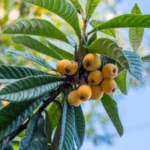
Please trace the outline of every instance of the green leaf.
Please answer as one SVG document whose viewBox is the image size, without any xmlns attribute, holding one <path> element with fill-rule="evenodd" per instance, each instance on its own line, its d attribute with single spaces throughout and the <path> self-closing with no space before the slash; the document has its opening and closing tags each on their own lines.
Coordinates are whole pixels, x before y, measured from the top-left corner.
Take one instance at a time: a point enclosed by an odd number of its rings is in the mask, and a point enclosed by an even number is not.
<svg viewBox="0 0 150 150">
<path fill-rule="evenodd" d="M 97 33 L 95 32 L 96 33 L 92 34 L 90 38 L 89 37 L 88 45 L 92 44 L 97 38 Z"/>
<path fill-rule="evenodd" d="M 26 101 L 30 100 L 35 99 L 41 96 L 45 93 L 50 92 L 52 92 L 62 84 L 63 82 L 58 79 L 57 77 L 50 75 L 41 75 L 37 76 L 33 76 L 27 77 L 23 79 L 21 79 L 15 82 L 9 84 L 4 87 L 0 92 L 0 98 L 1 100 L 5 99 L 7 101 L 13 102 Z"/>
<path fill-rule="evenodd" d="M 46 75 L 46 73 L 38 70 L 27 68 L 29 67 L 25 67 L 11 66 L 6 66 L 2 65 L 1 67 L 0 65 L 0 83 L 4 83 L 16 81 L 16 80 L 24 78 L 30 76 L 45 75 Z"/>
<path fill-rule="evenodd" d="M 136 79 L 141 80 L 142 78 L 142 74 L 141 67 L 142 69 L 141 59 L 138 55 L 132 52 L 128 51 L 124 51 L 113 41 L 109 39 L 103 38 L 99 38 L 101 39 L 98 39 L 94 42 L 88 47 L 88 52 L 101 54 L 102 55 L 109 57 L 117 62 L 123 67 L 129 71 Z"/>
<path fill-rule="evenodd" d="M 25 52 L 19 51 L 14 50 L 16 51 L 13 50 L 8 50 L 7 53 L 11 53 L 19 55 L 27 58 L 37 63 L 46 68 L 51 69 L 55 69 L 43 60 L 43 59 L 36 57 L 35 56 Z"/>
<path fill-rule="evenodd" d="M 118 114 L 118 110 L 115 102 L 110 96 L 105 94 L 101 100 L 104 107 L 107 113 L 114 125 L 120 136 L 124 135 L 123 134 L 123 127 Z"/>
<path fill-rule="evenodd" d="M 141 81 L 142 79 L 142 62 L 141 57 L 137 54 L 133 52 L 129 51 L 123 51 L 123 52 L 126 57 L 128 61 L 129 66 L 131 75 L 133 75 L 137 80 Z"/>
<path fill-rule="evenodd" d="M 101 30 L 97 30 L 104 33 L 115 38 L 116 38 L 116 33 L 115 29 L 105 29 Z M 106 22 L 99 20 L 92 20 L 91 22 L 90 20 L 90 24 L 95 28 L 100 25 Z"/>
<path fill-rule="evenodd" d="M 150 55 L 146 55 L 148 56 L 142 57 L 142 61 L 145 62 L 150 62 Z"/>
<path fill-rule="evenodd" d="M 144 32 L 144 28 L 130 28 L 129 31 L 129 37 L 130 43 L 135 53 L 136 52 L 137 53 L 141 44 L 143 38 Z M 142 13 L 140 9 L 136 3 L 133 8 L 131 13 L 133 14 L 137 14 L 142 15 Z"/>
<path fill-rule="evenodd" d="M 54 13 L 55 13 L 61 17 L 71 25 L 75 31 L 79 38 L 80 36 L 81 38 L 81 32 L 79 24 L 78 15 L 76 9 L 71 5 L 73 4 L 71 4 L 65 0 L 38 0 L 39 1 L 33 0 L 26 0 L 24 1 L 38 6 L 39 6 L 48 10 Z"/>
<path fill-rule="evenodd" d="M 79 0 L 70 0 L 78 12 L 83 15 L 84 13 L 84 11 Z"/>
<path fill-rule="evenodd" d="M 75 134 L 75 138 L 76 144 L 79 150 L 83 144 L 84 139 L 85 135 L 85 121 L 81 106 L 77 107 L 74 107 L 75 117 L 75 128 L 76 126 Z"/>
<path fill-rule="evenodd" d="M 119 28 L 124 28 L 137 27 L 150 28 L 150 15 L 144 15 L 128 14 L 124 14 L 126 15 L 122 15 L 114 18 L 100 25 L 95 28 L 90 32 L 87 34 L 90 34 L 98 30 L 106 29 Z"/>
<path fill-rule="evenodd" d="M 16 36 L 18 37 L 13 37 L 12 39 L 15 43 L 20 44 L 32 49 L 37 51 L 46 55 L 54 58 L 60 60 L 64 58 L 54 50 L 45 45 L 39 41 L 31 37 L 27 36 Z"/>
<path fill-rule="evenodd" d="M 31 119 L 29 123 L 28 127 L 26 131 L 26 133 L 22 140 L 20 144 L 19 150 L 47 150 L 47 138 L 45 126 L 45 122 L 43 117 L 39 114 L 38 113 L 34 115 Z"/>
<path fill-rule="evenodd" d="M 62 122 L 61 131 L 59 146 L 59 150 L 71 150 L 73 146 L 74 142 L 74 138 L 75 126 L 75 120 L 74 109 L 72 105 L 71 107 L 68 103 L 67 105 L 67 101 L 65 99 L 63 110 Z"/>
<path fill-rule="evenodd" d="M 118 87 L 123 94 L 127 95 L 127 71 L 123 71 L 122 73 L 118 75 L 115 79 L 116 82 Z"/>
<path fill-rule="evenodd" d="M 87 19 L 90 19 L 96 8 L 101 1 L 102 0 L 87 0 L 86 5 L 86 9 L 85 7 Z"/>
<path fill-rule="evenodd" d="M 46 20 L 38 19 L 25 19 L 27 20 L 23 20 L 15 23 L 11 25 L 6 28 L 5 29 L 3 32 L 5 34 L 19 34 L 32 35 L 41 36 L 45 37 L 52 38 L 64 41 L 64 42 L 68 42 L 68 40 L 64 33 L 63 33 L 53 25 L 53 24 Z"/>
<path fill-rule="evenodd" d="M 56 51 L 54 52 L 58 52 L 56 53 L 61 54 L 61 56 L 65 59 L 67 59 L 72 60 L 73 58 L 73 54 L 72 54 L 68 52 L 70 50 L 67 51 L 63 50 L 63 49 L 58 47 L 51 43 L 52 42 L 46 41 L 48 42 L 48 46 L 52 49 Z"/>
<path fill-rule="evenodd" d="M 3 144 L 2 148 L 0 147 L 1 150 L 14 150 L 12 146 L 12 143 L 8 143 L 4 145 Z"/>
<path fill-rule="evenodd" d="M 40 104 L 43 99 L 45 99 L 46 96 L 44 96 L 36 100 L 29 101 L 23 102 L 11 103 L 1 109 L 0 110 L 0 141 L 5 138 L 16 130 L 30 115 Z"/>
</svg>

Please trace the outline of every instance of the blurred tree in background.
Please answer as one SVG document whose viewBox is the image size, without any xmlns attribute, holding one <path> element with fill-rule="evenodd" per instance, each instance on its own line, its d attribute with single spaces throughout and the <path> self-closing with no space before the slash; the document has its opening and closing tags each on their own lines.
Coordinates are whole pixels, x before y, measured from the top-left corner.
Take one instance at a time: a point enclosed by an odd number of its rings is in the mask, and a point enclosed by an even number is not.
<svg viewBox="0 0 150 150">
<path fill-rule="evenodd" d="M 16 21 L 27 18 L 42 18 L 48 20 L 52 20 L 55 26 L 56 26 L 60 29 L 72 39 L 76 41 L 77 41 L 76 37 L 73 36 L 73 31 L 74 32 L 66 22 L 61 19 L 56 15 L 51 13 L 50 12 L 36 6 L 30 5 L 20 1 L 22 0 L 0 0 L 0 33 L 7 26 L 11 24 Z M 95 102 L 88 104 L 84 104 L 85 116 L 87 124 L 86 129 L 86 138 L 93 142 L 97 145 L 105 143 L 110 144 L 111 144 L 116 135 L 109 130 L 109 125 L 110 121 L 106 115 L 103 111 L 100 102 Z M 0 37 L 0 64 L 10 65 L 29 66 L 32 68 L 44 69 L 39 66 L 34 64 L 32 61 L 28 61 L 27 59 L 22 59 L 21 55 L 20 57 L 17 56 L 12 54 L 6 55 L 7 49 L 12 49 L 25 51 L 25 48 L 21 46 L 16 44 L 11 40 L 11 36 L 1 34 Z M 101 20 L 107 20 L 117 15 L 116 6 L 121 0 L 116 1 L 114 0 L 104 0 L 100 3 L 100 7 L 98 7 L 94 15 L 94 18 L 97 18 Z M 39 53 L 27 48 L 26 48 L 28 52 L 40 57 L 44 58 L 46 62 L 50 62 L 53 61 L 51 58 L 44 55 L 39 54 Z M 120 41 L 119 42 L 121 46 L 123 44 L 124 38 L 122 33 L 119 29 L 118 32 L 117 30 L 119 36 L 114 40 Z M 148 78 L 150 73 L 150 69 L 149 69 L 147 64 L 145 64 L 144 69 L 144 78 Z M 131 85 L 134 87 L 138 87 L 136 86 L 141 84 L 140 83 L 134 80 Z M 144 47 L 141 47 L 141 53 L 140 51 L 141 56 L 146 53 L 145 52 Z M 105 37 L 107 36 L 99 32 L 98 36 Z M 85 5 L 85 0 L 82 0 L 82 5 Z M 66 46 L 65 48 L 74 48 L 67 45 Z M 19 136 L 16 140 L 20 140 Z M 117 94 L 120 94 L 119 90 Z M 43 41 L 42 37 L 40 40 Z M 80 23 L 82 24 L 82 20 Z"/>
</svg>

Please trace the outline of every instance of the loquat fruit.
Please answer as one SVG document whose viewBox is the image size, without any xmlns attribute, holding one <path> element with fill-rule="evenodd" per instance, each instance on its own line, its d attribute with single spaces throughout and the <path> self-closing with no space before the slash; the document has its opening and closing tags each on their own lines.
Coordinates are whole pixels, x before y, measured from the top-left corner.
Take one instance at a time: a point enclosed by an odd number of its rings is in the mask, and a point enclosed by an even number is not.
<svg viewBox="0 0 150 150">
<path fill-rule="evenodd" d="M 56 76 L 58 75 L 56 71 L 52 70 L 51 70 L 49 71 L 48 72 L 48 73 Z"/>
<path fill-rule="evenodd" d="M 100 68 L 101 64 L 101 60 L 100 59 L 96 53 L 90 53 L 86 55 L 83 60 L 83 67 L 88 71 L 94 71 Z"/>
<path fill-rule="evenodd" d="M 102 98 L 104 93 L 102 90 L 100 85 L 94 85 L 96 86 L 91 86 L 92 94 L 91 99 L 98 100 Z"/>
<path fill-rule="evenodd" d="M 103 79 L 103 75 L 101 71 L 97 70 L 92 72 L 88 75 L 88 82 L 92 85 L 97 85 L 101 83 Z"/>
<path fill-rule="evenodd" d="M 9 104 L 9 102 L 2 100 L 2 106 L 5 106 Z"/>
<path fill-rule="evenodd" d="M 79 99 L 77 90 L 73 90 L 75 91 L 70 92 L 68 96 L 68 102 L 69 104 L 77 107 L 78 106 L 81 104 L 81 100 Z"/>
<path fill-rule="evenodd" d="M 56 69 L 57 67 L 57 72 L 58 72 L 63 75 L 65 74 L 65 67 L 64 69 L 65 65 L 70 61 L 66 59 L 63 60 L 59 61 L 57 64 Z"/>
<path fill-rule="evenodd" d="M 113 94 L 116 90 L 116 82 L 112 79 L 106 79 L 102 82 L 101 87 L 101 88 L 105 93 L 109 94 Z"/>
<path fill-rule="evenodd" d="M 103 67 L 102 71 L 104 78 L 114 78 L 118 75 L 118 71 L 117 67 L 113 64 L 109 64 L 111 63 L 107 64 Z"/>
<path fill-rule="evenodd" d="M 65 74 L 68 75 L 73 75 L 77 72 L 78 68 L 78 63 L 74 61 L 71 61 L 67 63 L 66 64 L 64 67 L 65 69 Z"/>
<path fill-rule="evenodd" d="M 83 101 L 91 100 L 90 99 L 92 94 L 92 90 L 91 89 L 88 85 L 83 85 L 79 87 L 77 91 L 78 93 L 79 98 Z"/>
</svg>

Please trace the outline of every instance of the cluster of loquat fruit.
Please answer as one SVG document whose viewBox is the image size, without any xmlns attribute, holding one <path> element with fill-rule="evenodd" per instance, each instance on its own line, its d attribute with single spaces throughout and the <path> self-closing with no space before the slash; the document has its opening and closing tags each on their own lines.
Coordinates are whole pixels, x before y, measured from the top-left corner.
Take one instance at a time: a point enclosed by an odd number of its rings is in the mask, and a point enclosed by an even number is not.
<svg viewBox="0 0 150 150">
<path fill-rule="evenodd" d="M 82 101 L 87 101 L 91 99 L 94 100 L 98 100 L 102 98 L 104 93 L 111 94 L 112 94 L 115 92 L 116 88 L 116 84 L 114 80 L 113 79 L 118 75 L 118 71 L 117 67 L 113 64 L 109 63 L 103 66 L 102 65 L 102 61 L 96 53 L 89 53 L 84 57 L 82 61 L 82 65 L 80 67 L 78 63 L 74 61 L 70 61 L 66 59 L 62 60 L 57 63 L 57 72 L 53 71 L 49 71 L 49 73 L 54 75 L 58 75 L 58 73 L 62 75 L 69 76 L 75 76 L 77 73 L 78 71 L 78 74 L 83 67 L 84 71 L 85 73 L 86 71 L 87 76 L 84 83 L 78 84 L 77 88 L 76 88 L 68 94 L 68 103 L 71 105 L 78 106 L 80 105 Z"/>
</svg>

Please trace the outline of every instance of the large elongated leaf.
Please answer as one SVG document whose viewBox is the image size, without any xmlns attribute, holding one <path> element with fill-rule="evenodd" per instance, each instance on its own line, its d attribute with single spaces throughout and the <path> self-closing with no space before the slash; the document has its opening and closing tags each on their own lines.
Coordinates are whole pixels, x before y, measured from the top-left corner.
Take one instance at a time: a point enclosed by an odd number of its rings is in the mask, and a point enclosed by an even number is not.
<svg viewBox="0 0 150 150">
<path fill-rule="evenodd" d="M 117 62 L 123 67 L 129 71 L 136 79 L 141 80 L 142 76 L 141 65 L 141 58 L 136 54 L 132 52 L 127 51 L 127 52 L 122 50 L 115 42 L 109 39 L 103 38 L 99 38 L 101 39 L 98 39 L 94 42 L 88 47 L 88 51 L 94 53 L 98 53 L 105 56 L 109 57 Z"/>
<path fill-rule="evenodd" d="M 20 44 L 32 49 L 44 54 L 52 57 L 59 60 L 63 59 L 63 57 L 54 50 L 48 47 L 42 43 L 35 39 L 31 37 L 27 36 L 16 36 L 18 37 L 13 37 L 12 39 L 15 43 Z"/>
<path fill-rule="evenodd" d="M 63 116 L 62 120 L 61 133 L 59 145 L 59 150 L 71 150 L 73 146 L 74 142 L 74 138 L 75 126 L 75 119 L 74 110 L 73 106 L 68 105 L 67 102 L 68 101 L 65 101 L 63 111 Z"/>
<path fill-rule="evenodd" d="M 116 33 L 115 29 L 104 29 L 102 30 L 98 30 L 106 34 L 115 38 L 116 38 Z M 99 20 L 93 20 L 89 22 L 91 23 L 90 24 L 95 28 L 100 25 L 106 22 Z"/>
<path fill-rule="evenodd" d="M 123 94 L 127 95 L 127 89 L 128 91 L 127 86 L 127 71 L 123 71 L 122 73 L 118 75 L 115 79 L 116 82 L 118 87 Z"/>
<path fill-rule="evenodd" d="M 136 52 L 137 53 L 142 41 L 144 33 L 144 28 L 130 28 L 129 31 L 129 35 L 130 43 L 135 53 Z M 136 3 L 133 8 L 131 13 L 133 14 L 137 14 L 142 15 L 142 13 L 140 9 Z"/>
<path fill-rule="evenodd" d="M 64 50 L 59 47 L 55 46 L 55 45 L 48 41 L 48 44 L 50 48 L 55 50 L 55 52 L 58 52 L 56 53 L 61 54 L 61 56 L 65 59 L 67 59 L 72 60 L 73 58 L 73 54 L 69 53 L 69 52 Z"/>
<path fill-rule="evenodd" d="M 87 0 L 86 5 L 86 10 L 85 8 L 86 12 L 86 15 L 88 19 L 90 19 L 97 6 L 101 1 L 102 0 Z"/>
<path fill-rule="evenodd" d="M 142 61 L 145 62 L 150 62 L 150 55 L 149 55 L 142 57 Z"/>
<path fill-rule="evenodd" d="M 11 103 L 4 107 L 0 110 L 0 141 L 15 131 L 29 116 L 34 110 L 35 109 L 38 107 L 41 102 L 46 96 L 43 96 L 43 97 L 36 100 L 29 101 L 23 102 Z"/>
<path fill-rule="evenodd" d="M 67 42 L 68 42 L 67 38 L 64 33 L 63 33 L 53 25 L 53 24 L 46 20 L 38 19 L 25 19 L 27 20 L 23 20 L 13 24 L 7 27 L 3 32 L 5 34 L 22 34 L 31 35 L 42 36 L 56 39 L 61 40 Z"/>
<path fill-rule="evenodd" d="M 76 129 L 75 132 L 75 136 L 76 146 L 77 144 L 78 149 L 80 149 L 83 143 L 85 134 L 85 121 L 81 106 L 77 107 L 74 107 L 75 117 L 75 125 Z"/>
<path fill-rule="evenodd" d="M 44 119 L 41 115 L 37 114 L 35 114 L 31 119 L 27 129 L 26 132 L 26 133 L 22 140 L 20 144 L 19 150 L 47 150 L 47 137 L 46 132 Z"/>
<path fill-rule="evenodd" d="M 58 78 L 51 75 L 38 75 L 40 76 L 35 76 L 27 77 L 23 79 L 21 79 L 15 82 L 9 84 L 4 87 L 0 92 L 0 98 L 1 100 L 5 99 L 6 101 L 15 102 L 31 100 L 37 98 L 41 96 L 45 93 L 54 91 L 54 90 L 60 86 L 63 82 L 61 82 Z"/>
<path fill-rule="evenodd" d="M 25 67 L 9 66 L 2 66 L 4 65 L 0 66 L 0 83 L 5 83 L 14 81 L 20 79 L 30 76 L 45 75 L 46 75 L 46 73 L 38 70 L 27 68 L 29 67 Z"/>
<path fill-rule="evenodd" d="M 118 114 L 118 110 L 116 104 L 112 98 L 108 95 L 105 94 L 101 100 L 104 107 L 107 113 L 114 125 L 120 136 L 124 135 L 123 134 L 123 127 Z"/>
<path fill-rule="evenodd" d="M 80 38 L 81 36 L 81 32 L 79 24 L 77 12 L 76 10 L 71 3 L 70 3 L 65 0 L 38 0 L 39 1 L 35 0 L 25 0 L 25 2 L 27 2 L 44 8 L 50 11 L 55 13 L 61 17 L 65 20 L 73 27 L 76 32 L 76 33 Z"/>
<path fill-rule="evenodd" d="M 43 59 L 36 57 L 35 56 L 25 52 L 19 51 L 8 50 L 7 53 L 11 53 L 19 55 L 27 58 L 39 64 L 44 67 L 48 68 L 49 69 L 55 69 L 43 60 Z"/>
<path fill-rule="evenodd" d="M 126 15 L 122 15 L 114 18 L 110 20 L 105 23 L 98 26 L 92 30 L 89 34 L 95 32 L 97 30 L 107 29 L 118 28 L 124 28 L 137 27 L 150 28 L 150 15 L 144 15 L 128 14 L 124 14 Z"/>
</svg>

